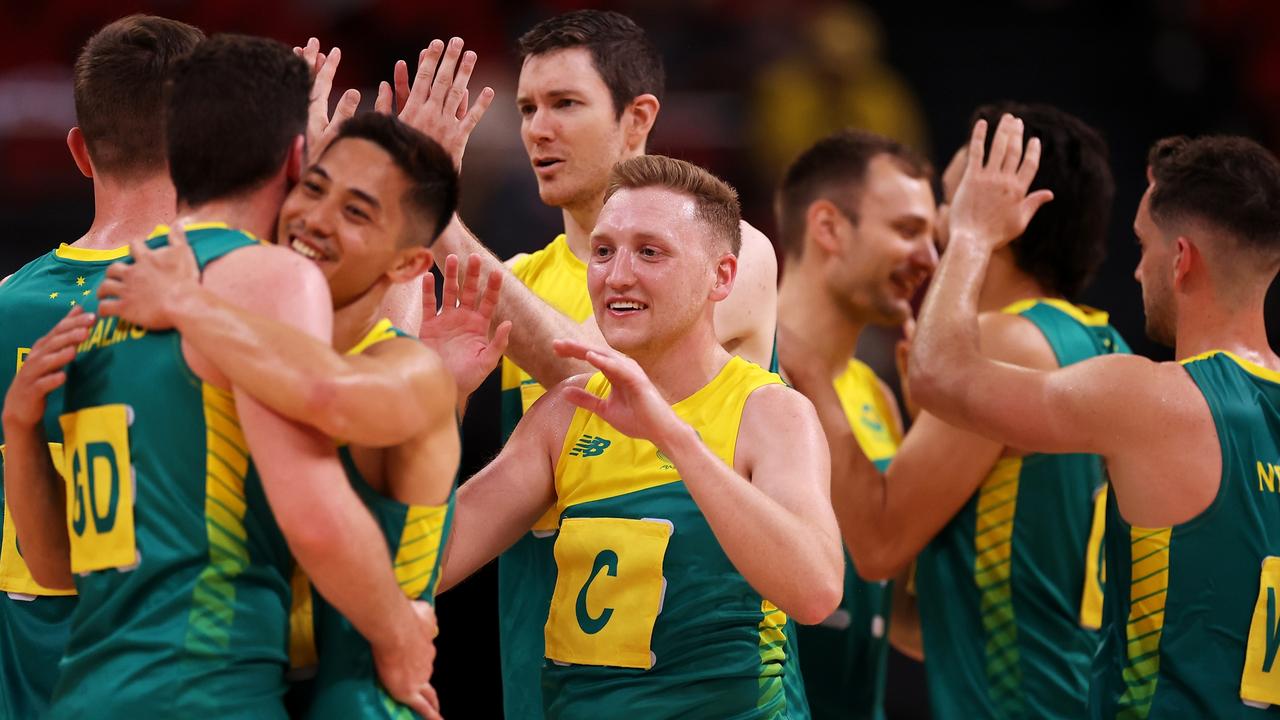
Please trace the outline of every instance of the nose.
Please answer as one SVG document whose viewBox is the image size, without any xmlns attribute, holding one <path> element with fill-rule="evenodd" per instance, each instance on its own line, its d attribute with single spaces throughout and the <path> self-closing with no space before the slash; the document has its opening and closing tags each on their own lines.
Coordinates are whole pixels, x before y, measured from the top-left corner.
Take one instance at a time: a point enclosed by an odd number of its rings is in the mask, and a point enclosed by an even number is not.
<svg viewBox="0 0 1280 720">
<path fill-rule="evenodd" d="M 525 131 L 531 143 L 545 142 L 554 139 L 554 123 L 549 112 L 539 106 L 526 116 Z"/>
<path fill-rule="evenodd" d="M 914 267 L 924 274 L 931 274 L 937 266 L 939 259 L 938 251 L 932 231 L 921 234 L 915 245 L 911 257 L 911 262 Z"/>
<path fill-rule="evenodd" d="M 313 236 L 324 237 L 331 236 L 335 231 L 337 214 L 341 212 L 340 203 L 335 199 L 325 198 L 313 203 L 303 212 L 301 217 L 306 231 Z"/>
<path fill-rule="evenodd" d="M 629 251 L 619 249 L 608 262 L 608 268 L 605 280 L 609 288 L 616 290 L 623 290 L 634 285 L 636 279 L 633 264 L 633 256 Z"/>
</svg>

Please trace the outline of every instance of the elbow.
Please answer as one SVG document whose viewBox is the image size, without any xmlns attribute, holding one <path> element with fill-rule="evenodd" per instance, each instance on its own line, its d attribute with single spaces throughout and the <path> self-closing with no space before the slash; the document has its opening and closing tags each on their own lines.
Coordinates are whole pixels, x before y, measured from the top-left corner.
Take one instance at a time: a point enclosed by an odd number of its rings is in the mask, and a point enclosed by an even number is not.
<svg viewBox="0 0 1280 720">
<path fill-rule="evenodd" d="M 787 613 L 795 622 L 806 625 L 815 625 L 822 622 L 832 615 L 839 607 L 843 598 L 844 587 L 842 562 L 831 571 L 823 573 L 820 579 L 806 586 L 804 594 Z"/>
<path fill-rule="evenodd" d="M 343 526 L 337 514 L 322 506 L 309 509 L 305 512 L 298 512 L 291 508 L 283 512 L 276 512 L 277 522 L 291 551 L 305 570 L 310 570 L 306 567 L 308 559 L 328 557 L 341 549 L 342 541 L 342 533 L 336 531 Z"/>
</svg>

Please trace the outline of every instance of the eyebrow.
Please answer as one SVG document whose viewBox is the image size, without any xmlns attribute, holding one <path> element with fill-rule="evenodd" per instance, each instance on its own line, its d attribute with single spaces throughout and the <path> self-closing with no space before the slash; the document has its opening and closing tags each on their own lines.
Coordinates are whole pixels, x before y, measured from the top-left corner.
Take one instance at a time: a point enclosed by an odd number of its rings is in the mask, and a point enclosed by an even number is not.
<svg viewBox="0 0 1280 720">
<path fill-rule="evenodd" d="M 546 92 L 545 94 L 553 99 L 571 95 L 577 96 L 583 94 L 579 91 L 570 89 L 557 89 Z M 529 95 L 518 95 L 515 101 L 517 105 L 531 102 Z"/>
<path fill-rule="evenodd" d="M 353 187 L 346 190 L 364 202 L 372 206 L 376 209 L 381 210 L 381 204 L 374 196 L 367 192 Z M 318 174 L 327 180 L 332 181 L 331 177 L 318 163 L 310 167 L 309 172 Z"/>
</svg>

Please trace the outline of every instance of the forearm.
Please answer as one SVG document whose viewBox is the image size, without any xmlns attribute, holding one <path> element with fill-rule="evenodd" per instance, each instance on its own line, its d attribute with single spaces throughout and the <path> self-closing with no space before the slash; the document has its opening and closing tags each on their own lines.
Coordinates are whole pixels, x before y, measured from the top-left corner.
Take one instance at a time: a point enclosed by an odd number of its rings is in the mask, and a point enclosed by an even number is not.
<svg viewBox="0 0 1280 720">
<path fill-rule="evenodd" d="M 661 442 L 660 448 L 672 461 L 727 556 L 753 588 L 799 622 L 809 624 L 822 621 L 838 604 L 843 570 L 843 560 L 838 541 L 780 504 L 729 467 L 707 447 L 690 427 L 683 426 Z M 829 608 L 825 592 L 817 592 L 816 588 L 835 588 L 834 601 Z"/>
<path fill-rule="evenodd" d="M 438 241 L 437 257 L 442 258 L 449 254 L 458 255 L 461 266 L 465 266 L 468 257 L 474 254 L 482 259 L 482 277 L 496 271 L 504 275 L 500 299 L 494 314 L 495 324 L 508 320 L 513 323 L 506 355 L 545 387 L 551 387 L 568 377 L 593 370 L 587 363 L 574 359 L 557 356 L 551 349 L 552 340 L 569 339 L 581 342 L 594 342 L 599 338 L 542 300 L 523 283 L 464 226 L 456 215 Z"/>
<path fill-rule="evenodd" d="M 493 464 L 463 484 L 458 491 L 453 523 L 437 591 L 442 592 L 460 583 L 517 542 L 524 533 L 529 531 L 539 516 L 549 508 L 553 499 L 548 493 L 536 500 L 526 501 L 518 499 L 524 495 L 516 485 L 502 480 L 502 468 L 510 465 L 507 458 L 499 457 Z"/>
<path fill-rule="evenodd" d="M 990 252 L 969 237 L 953 234 L 949 247 L 933 279 L 918 321 L 916 335 L 909 361 L 909 382 L 915 400 L 923 407 L 949 420 L 957 414 L 973 375 L 983 360 L 980 350 L 977 306 L 982 284 L 990 259 Z"/>
<path fill-rule="evenodd" d="M 6 440 L 4 470 L 5 501 L 10 508 L 25 561 L 35 580 L 42 586 L 52 589 L 68 589 L 74 586 L 70 562 L 70 548 L 66 520 L 67 516 L 65 483 L 55 470 L 42 427 L 17 427 L 5 422 Z"/>
</svg>

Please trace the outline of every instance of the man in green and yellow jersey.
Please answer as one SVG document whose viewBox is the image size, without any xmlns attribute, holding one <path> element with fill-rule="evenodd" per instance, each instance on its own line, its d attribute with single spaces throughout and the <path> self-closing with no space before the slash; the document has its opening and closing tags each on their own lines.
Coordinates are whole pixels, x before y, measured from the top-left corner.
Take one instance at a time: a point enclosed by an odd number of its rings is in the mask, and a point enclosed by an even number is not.
<svg viewBox="0 0 1280 720">
<path fill-rule="evenodd" d="M 278 416 L 235 385 L 176 332 L 153 332 L 116 318 L 98 318 L 77 309 L 36 344 L 6 396 L 3 418 L 7 441 L 6 487 L 18 536 L 34 577 L 50 588 L 75 586 L 80 596 L 48 717 L 116 717 L 156 713 L 168 716 L 281 717 L 293 558 L 326 597 L 369 639 L 380 678 L 392 696 L 428 713 L 432 622 L 429 610 L 406 599 L 394 575 L 382 532 L 350 486 L 328 436 Z M 276 41 L 228 35 L 203 41 L 174 67 L 165 116 L 169 164 L 181 221 L 190 237 L 202 286 L 247 310 L 263 313 L 327 340 L 332 334 L 332 303 L 321 271 L 298 253 L 258 242 L 273 235 L 281 201 L 300 170 L 311 82 L 306 64 Z M 65 485 L 54 475 L 41 425 L 48 392 L 64 382 Z"/>
<path fill-rule="evenodd" d="M 1280 500 L 1274 480 L 1280 451 L 1280 359 L 1267 343 L 1263 300 L 1280 267 L 1280 162 L 1254 141 L 1234 137 L 1174 138 L 1158 142 L 1149 156 L 1148 185 L 1133 223 L 1143 252 L 1135 276 L 1142 285 L 1148 335 L 1174 346 L 1176 361 L 1160 363 L 1129 355 L 1110 355 L 1055 369 L 1023 369 L 990 359 L 981 351 L 977 317 L 984 275 L 1003 245 L 1019 235 L 1039 206 L 1050 207 L 1059 201 L 1046 189 L 1028 194 L 1040 150 L 1034 138 L 1023 147 L 1024 124 L 1005 115 L 987 149 L 987 122 L 975 126 L 964 175 L 951 208 L 951 241 L 923 309 L 910 367 L 911 388 L 922 405 L 949 421 L 1033 452 L 1100 454 L 1105 460 L 1112 491 L 1107 501 L 1105 623 L 1090 690 L 1090 714 L 1096 718 L 1239 718 L 1271 716 L 1280 702 L 1280 670 L 1275 666 Z"/>
<path fill-rule="evenodd" d="M 592 236 L 587 281 L 596 320 L 609 346 L 557 341 L 557 352 L 588 362 L 602 372 L 573 376 L 536 401 L 496 460 L 462 486 L 442 588 L 461 580 L 515 542 L 550 511 L 557 522 L 554 539 L 555 582 L 548 614 L 542 618 L 545 653 L 541 683 L 544 712 L 550 718 L 794 718 L 785 684 L 796 669 L 785 632 L 787 616 L 814 623 L 833 612 L 843 588 L 838 532 L 826 493 L 827 450 L 810 405 L 775 375 L 723 349 L 716 336 L 713 306 L 732 292 L 740 234 L 738 202 L 732 189 L 697 166 L 656 155 L 623 161 L 614 169 L 612 188 Z"/>
<path fill-rule="evenodd" d="M 72 158 L 94 187 L 94 221 L 85 235 L 28 263 L 0 284 L 0 314 L 5 318 L 0 343 L 6 362 L 0 372 L 0 397 L 5 392 L 35 342 L 51 329 L 70 309 L 87 298 L 110 263 L 126 254 L 128 241 L 173 218 L 174 192 L 167 170 L 162 120 L 164 84 L 176 59 L 187 52 L 204 36 L 197 28 L 161 17 L 134 15 L 116 21 L 95 32 L 81 51 L 74 68 L 74 93 L 78 124 L 67 136 Z M 43 587 L 32 578 L 21 554 L 10 515 L 6 507 L 0 543 L 0 718 L 31 718 L 43 714 L 55 684 L 75 602 L 72 591 Z M 56 459 L 60 462 L 62 434 L 54 411 L 44 417 L 45 433 Z M 0 459 L 3 455 L 4 435 L 0 430 Z"/>
<path fill-rule="evenodd" d="M 1054 455 L 1029 452 L 1025 447 L 950 424 L 926 411 L 916 419 L 886 471 L 873 466 L 853 441 L 844 412 L 809 353 L 784 351 L 791 379 L 815 402 L 833 450 L 833 498 L 847 546 L 859 574 L 867 580 L 896 578 L 915 560 L 915 580 L 931 706 L 937 718 L 1079 718 L 1086 713 L 1090 665 L 1098 640 L 1100 592 L 1097 580 L 1101 522 L 1094 523 L 1104 476 L 1099 458 L 1085 454 Z M 1051 189 L 1057 199 L 1013 242 L 994 257 L 982 288 L 980 323 L 984 356 L 1026 368 L 1049 369 L 1128 349 L 1102 313 L 1070 303 L 1101 260 L 1112 193 L 1105 145 L 1096 132 L 1074 117 L 1047 106 L 998 105 L 979 109 L 978 117 L 998 116 L 1006 108 L 1019 112 L 1043 151 L 1037 185 Z M 948 197 L 963 173 L 966 156 L 963 152 L 943 176 Z"/>
<path fill-rule="evenodd" d="M 901 423 L 894 395 L 866 364 L 852 358 L 862 329 L 869 324 L 896 325 L 910 317 L 910 299 L 937 263 L 934 242 L 935 206 L 928 164 L 900 143 L 867 132 L 847 130 L 821 139 L 797 158 L 784 176 L 777 198 L 778 227 L 787 265 L 779 291 L 779 325 L 804 341 L 811 365 L 820 366 L 846 417 L 845 431 L 838 441 L 848 441 L 849 432 L 880 471 L 887 469 L 901 440 Z M 809 703 L 815 719 L 882 718 L 893 587 L 883 580 L 863 581 L 846 561 L 844 598 L 838 611 L 816 626 L 799 628 L 801 663 Z M 784 335 L 781 350 L 793 350 L 796 341 Z"/>
<path fill-rule="evenodd" d="M 102 285 L 102 311 L 153 329 L 175 327 L 191 345 L 227 374 L 233 383 L 277 411 L 349 442 L 339 451 L 352 484 L 379 521 L 395 559 L 396 577 L 408 597 L 432 602 L 452 509 L 452 491 L 460 453 L 455 417 L 455 392 L 470 393 L 501 356 L 501 341 L 485 343 L 489 320 L 478 307 L 492 308 L 501 284 L 491 284 L 480 295 L 478 259 L 462 288 L 460 307 L 453 307 L 458 285 L 456 261 L 447 265 L 446 287 L 455 288 L 427 329 L 448 323 L 451 342 L 438 344 L 442 352 L 426 349 L 415 335 L 397 330 L 379 311 L 389 287 L 418 278 L 433 262 L 428 248 L 455 210 L 457 188 L 452 159 L 434 142 L 395 119 L 371 112 L 346 121 L 283 204 L 276 234 L 284 244 L 316 262 L 328 279 L 334 298 L 334 342 L 331 348 L 291 327 L 243 311 L 200 288 L 190 253 L 180 246 L 154 252 L 138 248 L 133 266 L 115 266 Z M 315 611 L 314 638 L 320 668 L 310 708 L 310 717 L 393 717 L 402 710 L 378 688 L 369 645 L 329 604 L 321 602 Z M 464 333 L 454 329 L 458 321 L 469 321 Z M 465 386 L 454 390 L 455 374 Z"/>
<path fill-rule="evenodd" d="M 544 389 L 591 367 L 575 359 L 556 356 L 550 349 L 552 339 L 572 337 L 598 342 L 586 281 L 590 234 L 602 209 L 610 171 L 617 162 L 642 155 L 660 110 L 665 81 L 662 57 L 643 29 L 627 16 L 612 11 L 582 10 L 555 16 L 537 24 L 518 41 L 522 63 L 515 101 L 521 116 L 521 137 L 544 204 L 561 209 L 565 231 L 542 249 L 507 260 L 510 271 L 495 316 L 513 322 L 512 337 L 502 369 L 502 423 L 504 439 Z M 499 559 L 499 617 L 506 717 L 512 720 L 539 719 L 541 705 L 538 678 L 543 655 L 541 624 L 547 612 L 555 577 L 550 538 L 556 522 L 548 515 Z M 776 305 L 776 260 L 768 238 L 744 223 L 738 277 L 733 293 L 715 308 L 717 338 L 726 349 L 764 367 L 772 360 Z M 501 263 L 456 219 L 441 238 L 441 254 L 480 255 L 486 270 L 503 268 Z M 793 687 L 793 705 L 803 704 L 801 688 Z"/>
</svg>

